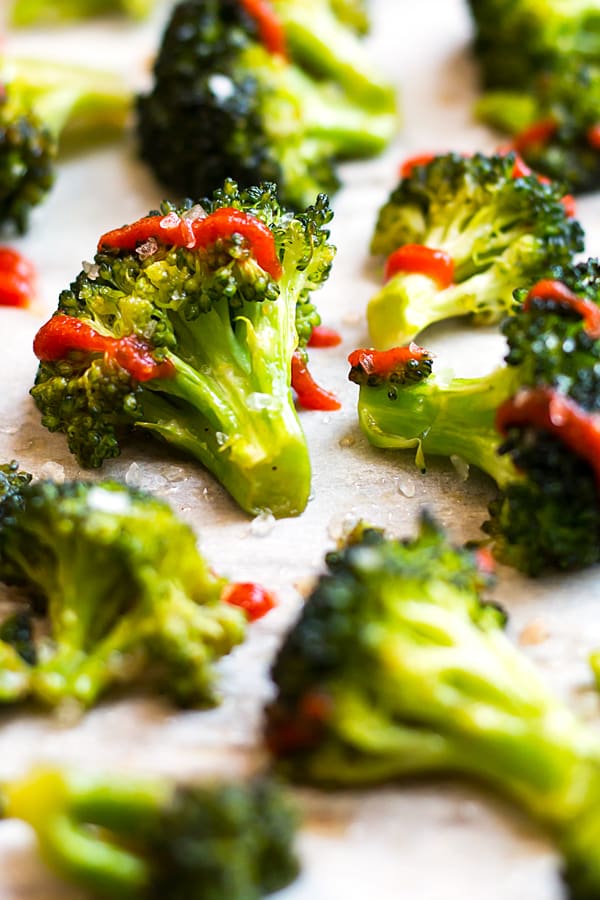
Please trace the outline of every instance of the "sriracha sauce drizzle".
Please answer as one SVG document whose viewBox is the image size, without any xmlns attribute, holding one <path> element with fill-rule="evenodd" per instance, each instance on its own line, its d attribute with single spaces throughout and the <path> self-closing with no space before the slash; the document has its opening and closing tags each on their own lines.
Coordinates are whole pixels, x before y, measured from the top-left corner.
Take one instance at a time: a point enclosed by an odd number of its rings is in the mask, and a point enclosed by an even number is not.
<svg viewBox="0 0 600 900">
<path fill-rule="evenodd" d="M 386 281 L 399 272 L 413 273 L 425 275 L 435 281 L 442 290 L 453 284 L 454 276 L 454 262 L 448 253 L 442 250 L 432 248 L 418 244 L 405 244 L 397 249 L 389 256 L 386 264 L 384 276 Z"/>
<path fill-rule="evenodd" d="M 342 342 L 342 337 L 336 330 L 322 325 L 316 325 L 313 329 L 309 340 L 307 346 L 315 348 L 325 348 L 337 346 Z"/>
<path fill-rule="evenodd" d="M 8 247 L 0 247 L 0 306 L 21 307 L 27 306 L 35 291 L 34 286 L 36 275 L 35 269 L 32 263 L 17 251 Z"/>
<path fill-rule="evenodd" d="M 567 396 L 553 389 L 546 387 L 523 389 L 500 406 L 496 415 L 496 428 L 505 436 L 511 427 L 525 427 L 530 426 L 549 432 L 560 440 L 563 444 L 588 463 L 594 472 L 597 485 L 600 490 L 600 415 L 589 413 Z"/>
<path fill-rule="evenodd" d="M 282 23 L 269 0 L 240 0 L 246 13 L 256 21 L 259 31 L 261 41 L 267 50 L 272 54 L 287 58 L 287 50 L 285 33 Z"/>
<path fill-rule="evenodd" d="M 169 360 L 158 362 L 153 358 L 151 347 L 134 334 L 120 338 L 106 337 L 81 320 L 74 317 L 63 315 L 56 315 L 40 328 L 34 340 L 34 353 L 40 361 L 53 361 L 63 359 L 71 350 L 90 353 L 101 353 L 115 362 L 140 383 L 157 378 L 167 378 L 175 376 L 175 368 Z"/>
<path fill-rule="evenodd" d="M 550 279 L 543 279 L 531 288 L 523 304 L 523 311 L 528 311 L 533 301 L 537 300 L 555 302 L 576 312 L 583 318 L 585 331 L 594 339 L 600 339 L 600 308 L 589 299 L 580 297 L 573 292 L 561 281 Z"/>
<path fill-rule="evenodd" d="M 260 585 L 255 583 L 236 583 L 225 586 L 221 595 L 221 600 L 231 605 L 243 608 L 250 621 L 254 621 L 266 615 L 276 604 L 275 596 Z"/>
<path fill-rule="evenodd" d="M 291 385 L 297 395 L 299 405 L 306 409 L 326 411 L 334 411 L 341 408 L 341 404 L 334 394 L 319 386 L 314 380 L 308 369 L 302 353 L 297 350 L 292 357 L 291 378 Z"/>
<path fill-rule="evenodd" d="M 357 349 L 348 356 L 348 361 L 352 368 L 359 368 L 367 375 L 375 375 L 386 378 L 395 372 L 403 369 L 410 360 L 422 361 L 431 358 L 431 354 L 413 342 L 407 346 L 397 347 L 386 350 L 364 349 Z"/>
<path fill-rule="evenodd" d="M 108 232 L 101 237 L 98 244 L 98 250 L 115 249 L 133 251 L 138 246 L 153 238 L 164 244 L 183 247 L 190 249 L 204 248 L 220 239 L 230 238 L 234 234 L 239 234 L 249 242 L 257 264 L 277 281 L 281 276 L 281 267 L 276 250 L 274 236 L 269 227 L 254 215 L 231 207 L 223 207 L 204 217 L 195 219 L 178 216 L 175 212 L 164 216 L 147 216 L 134 223 Z"/>
</svg>

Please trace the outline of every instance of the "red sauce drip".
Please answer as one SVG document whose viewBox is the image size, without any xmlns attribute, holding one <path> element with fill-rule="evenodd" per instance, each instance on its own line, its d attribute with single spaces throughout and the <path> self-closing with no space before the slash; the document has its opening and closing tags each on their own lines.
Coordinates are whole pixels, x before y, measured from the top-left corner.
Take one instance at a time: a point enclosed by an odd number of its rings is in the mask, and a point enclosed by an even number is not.
<svg viewBox="0 0 600 900">
<path fill-rule="evenodd" d="M 300 351 L 296 351 L 292 358 L 291 384 L 297 395 L 299 405 L 306 409 L 326 411 L 334 411 L 341 408 L 341 404 L 334 394 L 319 386 L 312 377 Z"/>
<path fill-rule="evenodd" d="M 436 153 L 423 153 L 407 158 L 402 164 L 400 168 L 400 177 L 405 178 L 409 177 L 417 166 L 427 165 L 436 157 Z"/>
<path fill-rule="evenodd" d="M 72 351 L 91 353 L 102 353 L 128 372 L 136 381 L 143 382 L 158 378 L 172 377 L 175 373 L 174 365 L 168 360 L 159 363 L 154 360 L 151 349 L 143 340 L 134 335 L 127 336 L 119 339 L 102 335 L 82 320 L 67 315 L 57 315 L 50 319 L 38 332 L 34 340 L 33 350 L 38 359 L 47 362 L 63 359 Z"/>
<path fill-rule="evenodd" d="M 241 0 L 243 8 L 257 23 L 261 40 L 263 44 L 270 53 L 287 58 L 287 50 L 285 32 L 281 21 L 268 0 Z"/>
<path fill-rule="evenodd" d="M 349 354 L 348 361 L 353 368 L 361 368 L 367 375 L 374 374 L 385 378 L 390 376 L 393 372 L 403 368 L 408 361 L 415 360 L 420 361 L 430 358 L 431 354 L 426 350 L 413 343 L 409 345 L 381 351 L 372 349 L 358 349 Z"/>
<path fill-rule="evenodd" d="M 549 118 L 536 122 L 524 130 L 515 137 L 512 144 L 512 148 L 519 153 L 526 152 L 533 146 L 547 143 L 556 132 L 559 127 L 555 120 Z"/>
<path fill-rule="evenodd" d="M 571 194 L 567 194 L 562 198 L 561 202 L 564 206 L 565 212 L 568 218 L 575 218 L 577 213 L 576 202 L 574 198 Z"/>
<path fill-rule="evenodd" d="M 276 252 L 274 236 L 269 227 L 254 215 L 234 208 L 224 207 L 201 219 L 190 219 L 172 214 L 165 216 L 151 216 L 145 217 L 131 224 L 104 234 L 100 239 L 98 245 L 98 250 L 115 249 L 131 251 L 151 238 L 165 244 L 193 249 L 204 248 L 220 239 L 230 238 L 234 234 L 239 234 L 248 241 L 258 265 L 275 279 L 281 278 L 281 266 Z"/>
<path fill-rule="evenodd" d="M 227 585 L 223 590 L 221 597 L 222 601 L 243 609 L 251 621 L 260 619 L 276 606 L 276 599 L 274 595 L 263 587 L 255 583 L 237 583 Z"/>
<path fill-rule="evenodd" d="M 454 281 L 454 262 L 447 252 L 417 244 L 407 244 L 395 250 L 388 258 L 384 275 L 386 281 L 399 272 L 417 273 L 429 277 L 435 281 L 441 289 L 449 287 Z"/>
<path fill-rule="evenodd" d="M 597 123 L 589 128 L 587 132 L 587 139 L 588 143 L 593 149 L 600 150 L 600 123 Z"/>
<path fill-rule="evenodd" d="M 475 559 L 477 567 L 482 574 L 486 575 L 490 575 L 494 574 L 496 567 L 495 560 L 490 549 L 486 547 L 480 547 L 475 552 Z"/>
<path fill-rule="evenodd" d="M 0 306 L 23 307 L 27 306 L 35 292 L 36 273 L 33 264 L 17 251 L 7 247 L 0 247 Z"/>
<path fill-rule="evenodd" d="M 575 311 L 584 319 L 584 326 L 587 333 L 594 339 L 600 339 L 600 307 L 589 299 L 580 297 L 573 292 L 564 284 L 558 280 L 542 279 L 529 292 L 523 304 L 523 311 L 529 311 L 533 300 L 552 301 Z"/>
<path fill-rule="evenodd" d="M 337 346 L 343 341 L 341 335 L 334 329 L 322 325 L 318 325 L 313 328 L 311 336 L 308 342 L 308 347 L 325 348 Z"/>
<path fill-rule="evenodd" d="M 496 428 L 505 435 L 511 427 L 532 426 L 549 432 L 555 436 L 567 447 L 591 465 L 595 474 L 597 485 L 600 490 L 600 416 L 586 411 L 568 397 L 555 390 L 546 388 L 523 389 L 500 406 L 496 415 Z"/>
</svg>

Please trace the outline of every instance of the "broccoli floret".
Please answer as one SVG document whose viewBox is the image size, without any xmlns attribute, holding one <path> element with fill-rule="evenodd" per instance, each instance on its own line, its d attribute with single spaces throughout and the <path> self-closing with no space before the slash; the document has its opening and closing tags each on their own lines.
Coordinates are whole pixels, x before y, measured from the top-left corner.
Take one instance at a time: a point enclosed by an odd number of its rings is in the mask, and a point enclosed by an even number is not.
<svg viewBox="0 0 600 900">
<path fill-rule="evenodd" d="M 45 0 L 13 0 L 11 8 L 11 24 L 18 27 L 52 25 L 116 14 L 122 14 L 137 19 L 145 18 L 155 6 L 155 0 L 54 0 L 50 3 Z"/>
<path fill-rule="evenodd" d="M 600 761 L 598 736 L 588 730 L 547 690 L 530 663 L 504 635 L 505 615 L 481 599 L 486 578 L 478 569 L 474 553 L 452 547 L 439 529 L 425 518 L 416 539 L 409 541 L 387 539 L 375 529 L 360 525 L 341 549 L 327 556 L 328 573 L 322 576 L 277 656 L 272 671 L 277 694 L 267 709 L 266 739 L 281 772 L 295 780 L 333 787 L 433 774 L 470 776 L 509 796 L 547 827 L 563 853 L 571 898 L 584 899 L 598 896 L 600 881 L 597 850 Z"/>
<path fill-rule="evenodd" d="M 303 209 L 320 192 L 334 193 L 339 185 L 334 162 L 339 158 L 370 156 L 382 151 L 396 130 L 395 100 L 391 89 L 369 79 L 362 65 L 364 52 L 358 39 L 326 10 L 324 0 L 313 4 L 295 3 L 278 5 L 293 55 L 292 62 L 262 45 L 257 22 L 238 0 L 187 0 L 175 7 L 155 65 L 155 85 L 151 93 L 138 99 L 138 130 L 141 154 L 167 188 L 178 195 L 200 196 L 213 190 L 229 177 L 246 187 L 266 180 L 278 183 L 282 204 Z M 294 55 L 302 50 L 318 73 L 318 77 L 296 63 Z M 323 42 L 332 31 L 335 39 L 322 59 Z M 319 37 L 313 30 L 316 17 L 327 26 Z M 346 58 L 337 54 L 351 46 Z"/>
<path fill-rule="evenodd" d="M 297 515 L 304 509 L 310 490 L 310 467 L 307 445 L 296 414 L 290 388 L 292 358 L 318 319 L 309 295 L 327 279 L 334 254 L 327 227 L 332 215 L 325 196 L 303 213 L 293 216 L 278 205 L 273 184 L 240 191 L 230 180 L 211 199 L 175 208 L 166 203 L 162 212 L 122 230 L 140 235 L 126 249 L 101 244 L 94 261 L 60 297 L 58 313 L 41 331 L 35 346 L 42 361 L 32 393 L 48 429 L 66 433 L 69 447 L 83 466 L 99 466 L 104 459 L 118 454 L 122 435 L 133 427 L 146 430 L 196 457 L 218 478 L 244 510 L 255 513 L 268 509 L 276 516 Z M 92 328 L 103 346 L 93 352 L 67 340 L 62 350 L 50 354 L 39 351 L 40 335 L 65 325 L 67 315 L 77 320 L 75 328 Z M 133 342 L 155 370 L 138 376 L 118 350 L 129 348 Z M 204 246 L 189 247 L 189 236 L 197 226 L 210 236 Z M 259 235 L 256 243 L 244 237 L 240 219 Z M 145 223 L 156 236 L 147 239 L 139 229 Z M 170 235 L 184 231 L 184 247 Z M 266 246 L 268 261 L 257 259 L 260 248 Z M 171 232 L 159 223 L 171 223 Z"/>
<path fill-rule="evenodd" d="M 22 232 L 26 230 L 31 209 L 42 201 L 53 184 L 57 154 L 67 143 L 86 138 L 103 139 L 123 128 L 130 108 L 131 97 L 124 83 L 115 75 L 74 66 L 26 59 L 5 58 L 0 61 L 0 228 L 10 227 Z"/>
<path fill-rule="evenodd" d="M 464 158 L 456 154 L 441 155 L 424 164 L 415 165 L 402 180 L 380 212 L 371 247 L 372 253 L 388 255 L 387 283 L 368 303 L 369 330 L 376 347 L 392 347 L 408 342 L 430 324 L 455 316 L 471 315 L 476 323 L 496 322 L 511 308 L 513 290 L 521 284 L 532 284 L 552 266 L 570 263 L 574 253 L 583 249 L 583 233 L 580 224 L 570 217 L 562 201 L 562 190 L 554 184 L 542 183 L 534 174 L 520 175 L 516 155 L 512 154 Z M 447 263 L 442 278 L 422 267 L 412 267 L 406 256 L 424 247 Z"/>
<path fill-rule="evenodd" d="M 4 817 L 23 820 L 34 828 L 42 858 L 58 875 L 97 896 L 133 900 L 254 900 L 290 884 L 298 874 L 298 864 L 292 846 L 296 817 L 278 785 L 264 777 L 245 783 L 228 783 L 199 786 L 174 785 L 163 779 L 90 774 L 41 767 L 4 787 Z"/>
<path fill-rule="evenodd" d="M 432 356 L 417 346 L 387 351 L 356 351 L 350 357 L 350 379 L 360 385 L 359 416 L 363 431 L 374 445 L 386 448 L 417 448 L 417 463 L 424 466 L 424 454 L 457 456 L 487 472 L 503 491 L 490 507 L 491 520 L 483 526 L 494 542 L 494 553 L 499 559 L 533 575 L 552 568 L 572 569 L 600 561 L 600 508 L 594 472 L 581 447 L 590 435 L 575 442 L 557 428 L 550 434 L 549 423 L 540 420 L 507 424 L 505 438 L 499 431 L 499 415 L 504 405 L 528 396 L 523 391 L 542 390 L 556 393 L 558 403 L 564 398 L 572 415 L 578 410 L 592 417 L 588 427 L 594 432 L 593 418 L 600 408 L 600 309 L 600 263 L 593 259 L 584 264 L 552 270 L 552 278 L 541 281 L 530 290 L 516 293 L 522 307 L 502 324 L 508 343 L 507 364 L 480 378 L 443 380 L 431 374 Z"/>
<path fill-rule="evenodd" d="M 495 0 L 468 0 L 475 26 L 475 50 L 481 66 L 483 81 L 487 87 L 514 87 L 520 89 L 529 83 L 544 69 L 558 59 L 568 59 L 587 62 L 600 62 L 600 8 L 595 0 Z"/>
<path fill-rule="evenodd" d="M 513 146 L 533 169 L 560 182 L 568 190 L 576 193 L 594 190 L 600 185 L 600 66 L 577 65 L 568 60 L 541 73 L 528 92 L 491 91 L 485 94 L 476 105 L 476 113 L 482 121 L 515 136 Z"/>
<path fill-rule="evenodd" d="M 6 703 L 30 697 L 55 706 L 70 697 L 83 706 L 93 705 L 110 687 L 120 684 L 155 684 L 183 705 L 205 705 L 213 702 L 213 663 L 243 639 L 245 614 L 227 601 L 228 583 L 214 574 L 198 553 L 193 531 L 176 517 L 164 501 L 114 482 L 24 482 L 23 473 L 11 472 L 12 490 L 0 500 L 0 579 L 23 585 L 32 593 L 48 618 L 49 637 L 34 636 L 29 619 L 20 614 L 6 621 L 0 630 L 0 700 Z"/>
</svg>

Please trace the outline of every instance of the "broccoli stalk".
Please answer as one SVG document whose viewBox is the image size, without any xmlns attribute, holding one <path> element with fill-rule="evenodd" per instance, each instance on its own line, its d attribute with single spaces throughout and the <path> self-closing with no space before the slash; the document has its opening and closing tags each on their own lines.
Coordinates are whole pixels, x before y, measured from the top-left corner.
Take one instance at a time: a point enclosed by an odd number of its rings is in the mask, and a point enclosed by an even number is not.
<svg viewBox="0 0 600 900">
<path fill-rule="evenodd" d="M 11 226 L 22 232 L 26 229 L 31 209 L 42 201 L 53 183 L 58 150 L 67 144 L 87 138 L 104 139 L 124 127 L 131 103 L 130 95 L 121 79 L 112 74 L 59 63 L 5 57 L 0 68 L 0 227 Z"/>
<path fill-rule="evenodd" d="M 262 44 L 259 25 L 238 0 L 186 0 L 175 7 L 156 61 L 153 92 L 138 99 L 138 132 L 141 153 L 162 183 L 178 195 L 200 196 L 213 190 L 227 178 L 233 178 L 244 187 L 268 180 L 278 183 L 281 203 L 301 210 L 321 191 L 333 192 L 340 186 L 334 165 L 337 159 L 369 156 L 382 151 L 398 127 L 393 91 L 365 72 L 364 51 L 359 40 L 319 3 L 313 11 L 303 4 L 281 4 L 284 41 L 289 27 L 297 37 L 291 42 L 292 60 Z M 328 49 L 323 69 L 304 68 L 295 58 L 295 46 L 304 48 L 311 59 L 321 47 L 321 39 L 305 26 L 316 27 L 312 11 L 327 27 L 342 50 Z"/>
<path fill-rule="evenodd" d="M 471 315 L 476 323 L 495 323 L 511 308 L 514 288 L 541 278 L 551 265 L 569 264 L 575 251 L 583 249 L 581 226 L 570 217 L 562 202 L 562 191 L 555 185 L 540 182 L 534 174 L 519 175 L 515 154 L 465 158 L 448 153 L 411 168 L 380 212 L 371 247 L 372 253 L 389 255 L 387 284 L 368 302 L 369 333 L 377 347 L 393 347 L 410 341 L 428 325 L 455 316 Z M 443 257 L 448 266 L 443 278 L 400 257 L 404 252 L 424 249 Z"/>
<path fill-rule="evenodd" d="M 443 380 L 431 374 L 432 356 L 417 346 L 386 351 L 359 350 L 350 355 L 350 379 L 360 385 L 359 417 L 364 433 L 375 446 L 391 448 L 418 448 L 417 461 L 422 467 L 425 454 L 460 457 L 491 475 L 503 492 L 490 506 L 491 519 L 483 526 L 494 542 L 494 553 L 499 559 L 533 575 L 549 568 L 574 568 L 589 565 L 600 559 L 600 507 L 592 459 L 585 446 L 595 446 L 595 417 L 600 405 L 600 270 L 597 260 L 586 263 L 553 270 L 553 278 L 540 281 L 530 291 L 517 291 L 517 312 L 502 325 L 509 344 L 506 365 L 481 378 Z M 542 415 L 517 422 L 509 409 L 534 396 L 526 391 L 548 392 L 539 397 L 558 427 Z M 564 398 L 565 409 L 559 414 L 558 408 Z"/>
<path fill-rule="evenodd" d="M 369 30 L 370 24 L 366 0 L 331 0 L 331 6 L 335 14 L 339 20 L 350 26 L 359 34 L 366 34 Z"/>
<path fill-rule="evenodd" d="M 11 8 L 11 24 L 18 27 L 23 27 L 60 24 L 118 13 L 140 20 L 148 15 L 155 5 L 155 0 L 53 0 L 52 4 L 44 0 L 13 0 Z"/>
<path fill-rule="evenodd" d="M 119 453 L 120 437 L 133 427 L 151 432 L 194 456 L 216 476 L 245 511 L 256 513 L 268 509 L 276 516 L 298 515 L 305 507 L 310 489 L 310 465 L 307 446 L 293 403 L 290 386 L 293 355 L 306 343 L 318 316 L 308 298 L 327 278 L 335 250 L 328 242 L 331 214 L 326 197 L 295 218 L 278 205 L 273 184 L 241 192 L 231 181 L 201 206 L 163 207 L 163 211 L 115 233 L 117 246 L 101 246 L 92 265 L 60 296 L 58 314 L 39 333 L 35 348 L 42 361 L 32 393 L 48 429 L 66 432 L 69 448 L 84 466 L 96 466 Z M 91 342 L 84 347 L 71 335 L 58 350 L 48 349 L 46 337 L 69 325 L 73 332 L 87 329 Z M 198 227 L 209 234 L 205 246 L 190 247 L 188 230 Z M 149 363 L 150 371 L 138 372 L 124 352 L 132 349 Z M 118 247 L 121 234 L 134 232 L 129 247 Z M 244 226 L 259 237 L 256 245 L 244 236 Z M 258 259 L 261 245 L 267 249 L 267 258 Z M 171 238 L 168 222 L 182 239 Z M 138 231 L 145 225 L 156 237 Z"/>
<path fill-rule="evenodd" d="M 34 828 L 43 860 L 60 876 L 97 896 L 133 900 L 149 900 L 167 897 L 177 900 L 192 897 L 204 897 L 213 900 L 255 900 L 292 882 L 299 870 L 291 845 L 296 819 L 277 785 L 263 778 L 244 784 L 216 784 L 208 786 L 175 786 L 163 779 L 99 775 L 40 767 L 4 787 L 4 817 L 20 819 Z"/>
<path fill-rule="evenodd" d="M 437 526 L 424 517 L 416 540 L 386 539 L 380 531 L 360 525 L 343 547 L 327 556 L 328 574 L 322 576 L 279 652 L 271 672 L 278 692 L 267 710 L 266 737 L 279 769 L 293 779 L 332 787 L 373 783 L 404 777 L 452 773 L 477 779 L 515 800 L 553 833 L 563 854 L 571 897 L 580 900 L 597 896 L 600 886 L 600 867 L 597 860 L 598 800 L 600 793 L 600 742 L 545 687 L 529 662 L 504 635 L 505 616 L 480 598 L 486 580 L 477 565 L 475 553 L 453 548 Z"/>
<path fill-rule="evenodd" d="M 193 532 L 175 517 L 169 506 L 151 495 L 111 482 L 88 483 L 80 482 L 23 484 L 24 475 L 14 465 L 2 467 L 2 476 L 13 488 L 0 502 L 0 577 L 6 582 L 22 584 L 42 602 L 49 622 L 49 637 L 35 637 L 23 613 L 5 622 L 0 632 L 0 700 L 12 703 L 29 696 L 53 706 L 71 697 L 83 706 L 90 706 L 114 684 L 155 683 L 182 704 L 193 705 L 214 703 L 213 663 L 243 639 L 245 614 L 226 600 L 228 581 L 215 575 L 197 551 Z"/>
</svg>

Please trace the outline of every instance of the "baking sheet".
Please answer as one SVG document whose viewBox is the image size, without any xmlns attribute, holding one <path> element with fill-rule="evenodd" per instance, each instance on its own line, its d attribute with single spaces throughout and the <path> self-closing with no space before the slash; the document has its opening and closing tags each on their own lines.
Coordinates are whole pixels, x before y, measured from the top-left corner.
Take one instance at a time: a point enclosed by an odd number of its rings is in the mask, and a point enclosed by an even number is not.
<svg viewBox="0 0 600 900">
<path fill-rule="evenodd" d="M 475 70 L 468 53 L 469 21 L 461 0 L 373 0 L 373 50 L 402 93 L 404 125 L 394 146 L 380 160 L 343 167 L 346 186 L 336 199 L 333 235 L 340 249 L 332 278 L 318 299 L 324 322 L 342 331 L 342 347 L 311 352 L 311 367 L 319 381 L 338 392 L 344 408 L 338 413 L 301 412 L 314 463 L 312 499 L 301 518 L 274 522 L 265 516 L 251 522 L 199 466 L 150 441 L 129 444 L 120 459 L 106 464 L 100 476 L 120 477 L 162 495 L 196 529 L 203 550 L 216 568 L 236 580 L 257 580 L 280 592 L 280 608 L 252 627 L 249 641 L 220 664 L 223 705 L 209 712 L 177 712 L 160 699 L 138 698 L 107 702 L 77 721 L 66 710 L 58 719 L 35 712 L 0 714 L 0 782 L 39 760 L 190 777 L 246 773 L 262 763 L 259 730 L 262 705 L 270 693 L 267 671 L 281 634 L 299 609 L 301 592 L 348 521 L 363 517 L 400 535 L 410 534 L 421 506 L 430 507 L 458 540 L 476 538 L 493 488 L 485 477 L 473 472 L 465 483 L 449 463 L 430 461 L 427 476 L 419 475 L 409 454 L 377 451 L 367 445 L 356 424 L 356 387 L 347 382 L 346 354 L 367 341 L 363 310 L 378 281 L 365 253 L 377 209 L 393 186 L 399 160 L 424 150 L 492 150 L 495 138 L 472 121 L 469 108 L 475 95 Z M 422 900 L 558 900 L 562 895 L 555 853 L 540 831 L 486 793 L 464 785 L 437 782 L 327 795 L 311 791 L 296 792 L 307 817 L 299 843 L 305 872 L 280 900 L 360 900 L 371 894 L 383 900 L 417 896 Z M 58 292 L 72 280 L 104 231 L 142 215 L 161 200 L 160 191 L 127 142 L 63 162 L 52 196 L 35 214 L 29 236 L 14 243 L 36 262 L 40 273 L 40 299 L 31 311 L 0 310 L 0 327 L 6 338 L 0 363 L 0 459 L 16 458 L 35 475 L 85 476 L 67 453 L 63 437 L 43 431 L 28 393 L 37 366 L 30 349 L 34 332 L 55 308 Z M 580 575 L 532 582 L 504 569 L 495 596 L 510 609 L 512 635 L 525 644 L 532 633 L 547 636 L 540 643 L 522 648 L 538 662 L 545 678 L 588 718 L 597 722 L 600 712 L 586 664 L 587 653 L 600 642 L 598 571 L 593 569 Z M 9 35 L 14 51 L 99 64 L 125 73 L 133 85 L 142 86 L 167 7 L 146 24 L 103 23 L 53 31 Z M 37 859 L 26 827 L 10 822 L 0 824 L 0 900 L 73 900 L 80 895 L 54 879 Z M 466 376 L 490 368 L 502 353 L 502 341 L 493 331 L 467 333 L 457 327 L 431 329 L 422 342 L 438 354 L 439 362 Z M 590 254 L 600 252 L 597 197 L 579 202 Z"/>
</svg>

